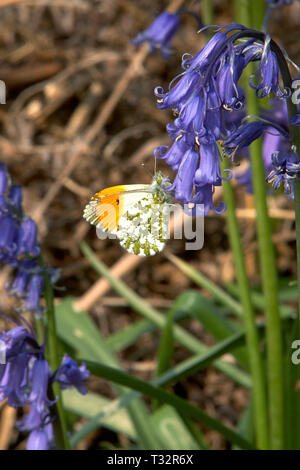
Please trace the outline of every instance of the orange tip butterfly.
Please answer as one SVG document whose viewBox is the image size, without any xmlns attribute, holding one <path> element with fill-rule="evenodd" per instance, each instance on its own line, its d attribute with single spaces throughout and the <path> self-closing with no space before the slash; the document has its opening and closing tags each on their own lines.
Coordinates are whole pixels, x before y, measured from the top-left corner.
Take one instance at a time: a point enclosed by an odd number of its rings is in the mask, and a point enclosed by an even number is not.
<svg viewBox="0 0 300 470">
<path fill-rule="evenodd" d="M 154 176 L 151 184 L 146 184 L 115 186 L 107 188 L 95 194 L 87 205 L 84 210 L 83 217 L 89 222 L 105 232 L 111 233 L 119 239 L 121 246 L 131 253 L 142 256 L 152 256 L 162 251 L 165 245 L 168 233 L 169 221 L 169 206 L 173 198 L 169 193 L 162 188 L 163 176 L 159 171 Z"/>
</svg>

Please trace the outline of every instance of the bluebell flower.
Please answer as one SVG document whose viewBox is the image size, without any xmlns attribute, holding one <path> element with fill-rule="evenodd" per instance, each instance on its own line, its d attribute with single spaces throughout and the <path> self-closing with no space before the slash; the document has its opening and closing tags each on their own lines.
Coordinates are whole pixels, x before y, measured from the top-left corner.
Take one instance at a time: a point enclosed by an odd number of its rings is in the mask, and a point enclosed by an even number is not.
<svg viewBox="0 0 300 470">
<path fill-rule="evenodd" d="M 30 255 L 33 257 L 37 257 L 40 253 L 40 248 L 37 243 L 37 227 L 34 221 L 30 218 L 26 218 L 22 220 L 19 228 L 18 241 L 18 255 L 25 254 Z"/>
<path fill-rule="evenodd" d="M 242 54 L 236 55 L 232 50 L 232 54 L 227 57 L 225 62 L 222 66 L 222 73 L 218 73 L 218 79 L 217 77 L 219 94 L 222 104 L 225 109 L 230 111 L 235 110 L 239 110 L 243 108 L 245 100 L 245 96 L 242 88 L 238 86 L 238 82 L 245 67 L 245 59 Z"/>
<path fill-rule="evenodd" d="M 250 80 L 250 84 L 256 91 L 256 95 L 261 98 L 268 96 L 272 91 L 276 97 L 284 97 L 285 93 L 280 89 L 279 82 L 279 67 L 276 55 L 271 49 L 270 44 L 271 39 L 269 35 L 267 37 L 262 51 L 261 58 L 259 65 L 259 73 L 261 80 L 260 85 L 254 85 L 252 77 Z"/>
<path fill-rule="evenodd" d="M 166 12 L 161 13 L 147 29 L 141 33 L 139 33 L 137 37 L 131 41 L 133 44 L 138 45 L 142 43 L 147 41 L 150 49 L 150 53 L 153 53 L 156 49 L 160 49 L 162 56 L 166 58 L 169 58 L 172 52 L 170 45 L 173 38 L 177 31 L 180 24 L 180 19 L 178 15 L 172 13 Z"/>
<path fill-rule="evenodd" d="M 16 185 L 12 185 L 10 189 L 8 198 L 13 207 L 18 211 L 21 212 L 22 208 L 22 190 L 20 186 Z"/>
<path fill-rule="evenodd" d="M 278 97 L 286 96 L 280 89 L 279 78 L 279 67 L 270 38 L 262 35 L 262 39 L 258 41 L 259 33 L 246 29 L 243 25 L 231 24 L 216 32 L 203 49 L 194 55 L 184 54 L 182 61 L 183 72 L 172 80 L 168 90 L 157 86 L 154 91 L 157 99 L 157 106 L 161 109 L 173 108 L 176 114 L 175 120 L 167 125 L 167 131 L 173 143 L 169 148 L 161 147 L 154 152 L 157 157 L 164 159 L 177 174 L 169 190 L 174 191 L 175 197 L 183 203 L 193 202 L 197 194 L 197 201 L 205 201 L 209 208 L 215 209 L 212 201 L 215 187 L 221 184 L 222 179 L 231 177 L 230 173 L 221 177 L 219 144 L 223 142 L 225 156 L 233 157 L 239 149 L 245 149 L 256 139 L 262 136 L 272 124 L 257 122 L 239 125 L 244 115 L 245 92 L 239 85 L 239 80 L 246 66 L 251 62 L 258 63 L 259 84 L 255 86 L 252 78 L 250 85 L 255 88 L 258 96 L 263 97 L 272 93 Z M 279 126 L 283 136 L 288 140 L 288 132 Z M 278 126 L 274 125 L 275 133 Z M 223 210 L 222 204 L 219 210 Z"/>
<path fill-rule="evenodd" d="M 17 266 L 17 262 L 16 255 L 17 251 L 18 231 L 18 227 L 16 222 L 12 216 L 8 215 L 0 218 L 0 260 L 5 263 L 13 267 Z"/>
<path fill-rule="evenodd" d="M 55 445 L 54 438 L 52 423 L 48 423 L 34 430 L 30 433 L 27 441 L 26 450 L 50 450 L 55 449 Z"/>
<path fill-rule="evenodd" d="M 227 41 L 227 37 L 225 33 L 221 32 L 218 32 L 212 36 L 212 37 L 202 49 L 197 53 L 193 56 L 187 53 L 183 55 L 182 60 L 182 68 L 185 70 L 190 72 L 193 71 L 197 72 L 200 76 L 204 74 L 211 63 L 212 56 L 213 56 L 218 48 L 223 45 Z"/>
<path fill-rule="evenodd" d="M 41 411 L 37 409 L 34 403 L 30 404 L 29 412 L 24 415 L 21 420 L 17 421 L 17 429 L 22 432 L 35 430 L 36 429 L 40 429 L 44 424 L 50 418 L 50 414 L 49 409 L 45 406 Z"/>
<path fill-rule="evenodd" d="M 0 400 L 7 398 L 9 406 L 24 406 L 28 400 L 28 380 L 30 373 L 31 358 L 39 351 L 39 347 L 32 333 L 23 327 L 19 326 L 6 333 L 1 333 L 0 336 L 1 341 L 5 344 L 6 350 L 5 349 L 6 364 L 0 364 Z"/>
<path fill-rule="evenodd" d="M 5 286 L 7 290 L 10 295 L 14 295 L 22 299 L 26 297 L 28 289 L 29 282 L 31 278 L 32 273 L 35 269 L 36 265 L 33 260 L 25 260 L 20 262 L 17 273 L 12 283 Z"/>
<path fill-rule="evenodd" d="M 291 120 L 291 124 L 295 126 L 300 126 L 300 115 L 299 113 L 295 115 L 294 115 Z"/>
<path fill-rule="evenodd" d="M 53 448 L 53 437 L 52 422 L 55 417 L 52 410 L 55 400 L 49 398 L 48 393 L 54 380 L 60 383 L 62 389 L 75 386 L 79 392 L 83 394 L 87 393 L 84 383 L 89 377 L 90 374 L 84 363 L 80 368 L 68 355 L 64 357 L 59 368 L 51 375 L 49 365 L 44 356 L 45 345 L 40 346 L 31 330 L 20 325 L 7 332 L 0 333 L 0 340 L 5 344 L 5 364 L 0 364 L 0 401 L 7 399 L 10 406 L 17 407 L 29 407 L 29 411 L 17 424 L 17 428 L 21 431 L 30 431 L 27 447 L 31 449 L 48 446 L 44 448 Z"/>
<path fill-rule="evenodd" d="M 284 5 L 291 5 L 293 2 L 293 0 L 266 0 L 266 1 L 268 5 L 269 6 L 273 8 L 280 7 Z"/>
<path fill-rule="evenodd" d="M 289 147 L 289 142 L 273 129 L 270 127 L 265 130 L 262 142 L 262 156 L 264 164 L 265 173 L 266 177 L 267 177 L 273 168 L 272 157 L 273 153 L 279 151 L 280 154 L 288 151 Z M 253 193 L 252 178 L 252 171 L 250 163 L 248 167 L 244 172 L 238 172 L 235 176 L 239 183 L 243 185 L 248 193 Z"/>
<path fill-rule="evenodd" d="M 282 155 L 278 152 L 274 152 L 272 156 L 273 169 L 270 173 L 267 178 L 267 182 L 272 184 L 274 189 L 278 189 L 282 184 L 284 188 L 284 191 L 288 194 L 290 198 L 294 198 L 294 180 L 300 178 L 300 160 L 298 155 L 295 152 L 291 151 Z"/>
<path fill-rule="evenodd" d="M 244 148 L 249 146 L 256 139 L 261 137 L 266 128 L 266 126 L 263 122 L 259 121 L 254 121 L 244 124 L 243 124 L 224 140 L 222 144 L 224 149 L 224 154 L 230 158 L 234 158 L 237 151 Z"/>
<path fill-rule="evenodd" d="M 46 431 L 42 429 L 37 429 L 32 431 L 29 435 L 27 442 L 26 450 L 47 450 L 49 449 L 48 436 Z"/>
<path fill-rule="evenodd" d="M 7 190 L 8 186 L 8 175 L 6 167 L 4 164 L 0 163 L 0 196 L 4 196 Z"/>
<path fill-rule="evenodd" d="M 87 369 L 84 363 L 80 366 L 69 356 L 65 354 L 61 364 L 57 370 L 55 376 L 55 381 L 59 383 L 62 389 L 66 389 L 74 386 L 81 394 L 86 394 L 87 390 L 84 383 L 89 377 L 90 373 Z"/>
<path fill-rule="evenodd" d="M 169 166 L 175 171 L 178 171 L 183 156 L 188 148 L 188 147 L 182 140 L 178 140 L 169 148 L 166 146 L 157 147 L 154 152 L 155 152 L 155 157 L 160 159 L 164 159 Z"/>
<path fill-rule="evenodd" d="M 39 413 L 43 413 L 46 407 L 50 406 L 55 403 L 48 398 L 48 391 L 50 375 L 50 368 L 47 361 L 44 358 L 42 354 L 37 358 L 36 358 L 33 364 L 31 374 L 31 390 L 28 396 L 28 400 L 34 407 Z"/>
<path fill-rule="evenodd" d="M 221 178 L 221 174 L 219 162 L 221 157 L 218 147 L 215 141 L 210 142 L 212 143 L 201 143 L 199 146 L 200 159 L 200 163 L 199 168 L 195 171 L 194 182 L 198 188 L 207 184 L 213 185 L 217 183 Z"/>
<path fill-rule="evenodd" d="M 22 418 L 17 424 L 17 428 L 21 431 L 30 431 L 27 445 L 27 449 L 46 449 L 54 447 L 52 421 L 55 417 L 52 408 L 56 400 L 49 398 L 48 393 L 56 376 L 60 377 L 63 389 L 74 385 L 82 393 L 87 393 L 83 382 L 90 376 L 85 366 L 77 367 L 71 358 L 64 359 L 59 369 L 59 374 L 51 374 L 49 365 L 44 355 L 45 344 L 39 345 L 32 330 L 23 319 L 28 328 L 18 325 L 8 332 L 0 332 L 0 340 L 4 347 L 5 364 L 0 364 L 0 401 L 7 400 L 9 406 L 18 407 L 29 407 L 29 413 Z M 40 248 L 37 241 L 37 227 L 33 220 L 24 215 L 22 209 L 22 191 L 19 186 L 11 184 L 6 166 L 0 162 L 0 261 L 5 264 L 17 269 L 14 280 L 6 288 L 9 295 L 14 295 L 23 301 L 22 309 L 30 310 L 40 315 L 42 308 L 40 302 L 42 295 L 45 272 L 49 276 L 50 282 L 55 283 L 58 277 L 58 271 L 41 266 L 38 257 L 40 253 Z"/>
<path fill-rule="evenodd" d="M 44 283 L 43 275 L 39 274 L 34 274 L 31 278 L 28 287 L 27 295 L 25 301 L 24 308 L 30 311 L 34 311 L 38 317 L 39 317 L 43 309 L 40 304 L 40 299 L 42 295 Z"/>
<path fill-rule="evenodd" d="M 189 148 L 185 153 L 178 169 L 176 177 L 172 185 L 167 188 L 167 191 L 174 193 L 176 199 L 184 204 L 190 202 L 192 198 L 195 173 L 198 166 L 199 156 L 198 152 L 192 148 Z"/>
<path fill-rule="evenodd" d="M 224 148 L 224 154 L 233 159 L 238 150 L 248 147 L 253 141 L 261 137 L 266 131 L 272 132 L 272 123 L 265 121 L 254 121 L 243 124 L 238 128 L 229 136 L 224 140 L 222 144 Z M 280 135 L 287 139 L 290 138 L 288 134 L 282 127 L 279 132 L 279 126 L 273 123 L 274 128 L 273 133 Z"/>
<path fill-rule="evenodd" d="M 172 86 L 175 81 L 178 77 L 171 82 L 169 91 L 165 92 L 162 87 L 156 87 L 154 91 L 157 98 L 157 106 L 161 109 L 166 109 L 172 107 L 176 109 L 180 109 L 182 104 L 187 102 L 191 96 L 195 95 L 195 90 L 199 84 L 200 77 L 198 73 L 193 71 L 186 73 L 184 73 L 176 83 Z"/>
<path fill-rule="evenodd" d="M 194 196 L 191 201 L 192 203 L 197 204 L 202 204 L 204 207 L 204 215 L 207 215 L 210 210 L 211 210 L 218 214 L 222 214 L 226 210 L 226 206 L 224 202 L 221 202 L 219 206 L 216 208 L 213 201 L 213 196 L 215 191 L 215 187 L 220 185 L 222 181 L 220 181 L 214 185 L 207 184 L 203 186 L 198 187 L 195 185 L 196 192 Z M 196 216 L 196 211 L 195 214 Z"/>
</svg>

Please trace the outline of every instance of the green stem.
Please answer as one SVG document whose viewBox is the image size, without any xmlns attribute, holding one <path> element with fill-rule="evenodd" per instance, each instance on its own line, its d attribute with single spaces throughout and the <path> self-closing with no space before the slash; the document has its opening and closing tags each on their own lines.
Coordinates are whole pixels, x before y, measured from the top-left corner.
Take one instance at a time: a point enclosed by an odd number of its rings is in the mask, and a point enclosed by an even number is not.
<svg viewBox="0 0 300 470">
<path fill-rule="evenodd" d="M 44 341 L 44 335 L 45 327 L 42 319 L 36 319 L 35 321 L 35 325 L 36 337 L 39 344 L 40 345 L 42 345 Z"/>
<path fill-rule="evenodd" d="M 259 252 L 261 267 L 262 284 L 265 297 L 267 326 L 266 332 L 267 342 L 267 353 L 269 405 L 271 444 L 272 449 L 283 449 L 283 425 L 284 415 L 283 406 L 282 345 L 281 328 L 279 312 L 278 285 L 275 255 L 271 235 L 272 237 L 271 225 L 268 213 L 264 166 L 262 156 L 262 148 L 260 140 L 256 140 L 250 147 L 250 157 L 253 177 L 252 181 L 253 185 L 256 211 L 256 221 L 259 246 Z M 247 98 L 248 114 L 253 115 L 259 115 L 259 107 L 257 99 L 252 90 L 248 86 L 247 91 Z M 252 67 L 251 73 L 254 71 Z"/>
<path fill-rule="evenodd" d="M 212 0 L 202 0 L 202 18 L 205 25 L 206 26 L 214 24 L 214 11 L 213 4 Z"/>
<path fill-rule="evenodd" d="M 227 206 L 226 216 L 230 242 L 234 258 L 235 267 L 241 302 L 243 307 L 245 328 L 251 373 L 253 381 L 254 415 L 256 426 L 256 436 L 258 448 L 265 450 L 269 448 L 267 405 L 263 363 L 259 347 L 259 338 L 255 320 L 255 315 L 251 297 L 251 289 L 248 280 L 244 259 L 243 251 L 239 229 L 235 211 L 235 199 L 233 190 L 230 181 L 223 181 L 223 187 L 224 199 Z M 224 159 L 221 163 L 222 173 L 227 168 Z"/>
<path fill-rule="evenodd" d="M 97 363 L 87 361 L 87 366 L 93 374 L 105 379 L 124 386 L 142 393 L 172 406 L 181 414 L 190 419 L 198 420 L 207 426 L 213 428 L 235 445 L 236 444 L 246 450 L 250 450 L 254 449 L 253 445 L 242 437 L 242 436 L 208 415 L 200 409 L 172 393 L 166 391 L 162 389 L 122 371 Z"/>
<path fill-rule="evenodd" d="M 264 20 L 266 9 L 266 4 L 265 0 L 248 0 L 250 4 L 249 6 L 251 9 L 251 27 L 255 29 L 261 30 Z"/>
<path fill-rule="evenodd" d="M 247 27 L 251 27 L 251 18 L 249 14 L 248 4 L 249 0 L 234 0 L 234 17 L 237 22 L 242 24 Z"/>
<path fill-rule="evenodd" d="M 44 292 L 47 309 L 47 333 L 46 356 L 52 373 L 60 366 L 60 360 L 58 350 L 58 344 L 56 332 L 55 314 L 53 292 L 53 287 L 46 272 L 44 275 Z M 53 423 L 53 427 L 55 439 L 56 447 L 57 450 L 65 450 L 70 448 L 67 435 L 67 428 L 60 387 L 58 383 L 56 381 L 52 385 L 53 396 L 57 399 L 55 406 L 56 418 Z"/>
<path fill-rule="evenodd" d="M 267 350 L 267 368 L 270 428 L 270 445 L 272 449 L 282 449 L 284 446 L 284 410 L 282 344 L 281 327 L 279 312 L 278 285 L 275 254 L 271 236 L 272 236 L 271 225 L 268 213 L 264 166 L 262 156 L 262 151 L 261 140 L 255 140 L 249 148 L 253 177 L 252 179 L 256 212 L 256 222 L 259 247 L 259 254 L 261 269 L 261 276 L 266 306 L 266 314 L 267 326 L 266 330 Z M 259 105 L 258 100 L 253 90 L 248 86 L 246 87 L 247 105 L 247 111 L 249 115 L 259 115 Z M 250 18 L 253 18 L 253 10 L 250 0 L 245 7 L 245 15 L 248 14 Z M 246 73 L 249 72 L 248 79 L 255 71 L 255 65 L 251 63 Z M 251 24 L 255 24 L 252 19 Z"/>
<path fill-rule="evenodd" d="M 295 179 L 294 184 L 294 194 L 295 212 L 296 234 L 297 265 L 298 295 L 298 323 L 300 327 L 300 181 Z M 300 135 L 299 128 L 290 124 L 289 128 L 291 137 L 291 142 L 296 148 L 296 152 L 300 158 Z M 292 81 L 287 68 L 281 66 L 281 71 L 284 85 L 287 89 L 291 89 Z M 289 122 L 293 116 L 297 114 L 297 107 L 290 98 L 288 101 L 288 106 Z"/>
<path fill-rule="evenodd" d="M 296 238 L 297 258 L 297 269 L 298 291 L 298 321 L 300 326 L 300 181 L 296 180 L 294 184 L 294 193 L 295 211 L 296 233 Z M 300 141 L 297 147 L 299 153 L 300 147 Z"/>
</svg>

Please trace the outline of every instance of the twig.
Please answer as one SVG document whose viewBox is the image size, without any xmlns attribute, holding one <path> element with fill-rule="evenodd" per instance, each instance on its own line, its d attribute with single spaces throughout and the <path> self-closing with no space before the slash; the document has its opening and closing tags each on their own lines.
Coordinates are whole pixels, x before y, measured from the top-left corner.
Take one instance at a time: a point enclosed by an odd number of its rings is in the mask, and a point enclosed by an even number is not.
<svg viewBox="0 0 300 470">
<path fill-rule="evenodd" d="M 42 218 L 44 213 L 53 200 L 56 196 L 65 182 L 76 166 L 79 160 L 84 154 L 88 152 L 88 147 L 83 141 L 77 144 L 80 147 L 71 157 L 69 161 L 64 170 L 60 176 L 53 184 L 50 188 L 46 195 L 31 214 L 32 218 L 38 223 L 40 222 Z"/>
<path fill-rule="evenodd" d="M 72 8 L 76 8 L 85 10 L 89 10 L 89 5 L 84 3 L 79 0 L 72 0 L 71 2 L 68 0 L 0 0 L 0 8 L 21 4 L 26 5 L 38 7 L 43 7 L 49 5 L 54 6 L 58 6 Z"/>
<path fill-rule="evenodd" d="M 7 405 L 6 405 L 2 411 L 1 415 L 0 430 L 0 450 L 4 450 L 8 449 L 11 439 L 12 433 L 14 429 L 16 417 L 16 408 L 11 407 Z"/>
</svg>

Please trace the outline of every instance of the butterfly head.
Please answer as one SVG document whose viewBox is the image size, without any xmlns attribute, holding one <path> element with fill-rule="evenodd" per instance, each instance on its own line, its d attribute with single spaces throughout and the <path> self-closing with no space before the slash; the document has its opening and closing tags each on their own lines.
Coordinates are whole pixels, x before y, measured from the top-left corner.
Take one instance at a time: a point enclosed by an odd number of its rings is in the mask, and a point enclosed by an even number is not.
<svg viewBox="0 0 300 470">
<path fill-rule="evenodd" d="M 173 199 L 172 193 L 167 191 L 171 184 L 168 180 L 166 180 L 163 174 L 159 171 L 157 172 L 156 172 L 153 178 L 151 186 L 154 200 L 159 204 L 165 204 L 170 203 Z"/>
</svg>

